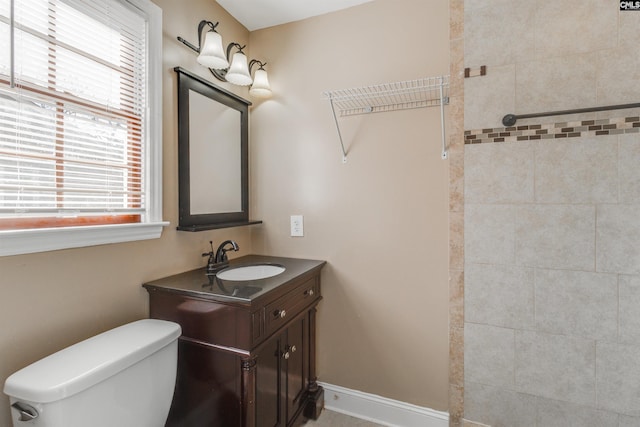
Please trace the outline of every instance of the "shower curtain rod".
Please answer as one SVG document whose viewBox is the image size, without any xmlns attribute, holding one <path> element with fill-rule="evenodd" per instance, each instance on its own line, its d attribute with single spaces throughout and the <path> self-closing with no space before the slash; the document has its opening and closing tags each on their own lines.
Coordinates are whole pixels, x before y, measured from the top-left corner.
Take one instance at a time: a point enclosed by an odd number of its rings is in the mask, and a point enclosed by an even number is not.
<svg viewBox="0 0 640 427">
<path fill-rule="evenodd" d="M 503 125 L 508 126 L 513 126 L 519 118 L 520 119 L 531 118 L 548 116 L 572 114 L 594 112 L 620 109 L 635 108 L 640 107 L 640 103 L 633 103 L 631 104 L 626 104 L 606 106 L 577 109 L 549 112 L 526 114 L 519 115 L 511 114 L 505 115 L 502 120 Z"/>
</svg>

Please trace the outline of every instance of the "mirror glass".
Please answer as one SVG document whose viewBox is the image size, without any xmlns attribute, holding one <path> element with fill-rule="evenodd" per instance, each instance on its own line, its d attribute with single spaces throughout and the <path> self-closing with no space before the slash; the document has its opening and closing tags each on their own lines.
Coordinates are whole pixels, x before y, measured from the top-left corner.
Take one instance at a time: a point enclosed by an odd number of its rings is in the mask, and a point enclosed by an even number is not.
<svg viewBox="0 0 640 427">
<path fill-rule="evenodd" d="M 199 215 L 218 212 L 223 213 L 242 211 L 241 196 L 242 192 L 241 181 L 241 134 L 240 130 L 241 120 L 241 112 L 220 103 L 212 103 L 211 99 L 192 89 L 189 93 L 189 103 L 190 119 L 189 123 L 190 147 L 189 159 L 190 181 L 190 211 L 192 215 Z"/>
<path fill-rule="evenodd" d="M 179 230 L 197 231 L 258 223 L 261 221 L 249 221 L 248 184 L 248 108 L 250 102 L 217 86 L 201 77 L 176 66 L 178 78 L 178 124 Z"/>
</svg>

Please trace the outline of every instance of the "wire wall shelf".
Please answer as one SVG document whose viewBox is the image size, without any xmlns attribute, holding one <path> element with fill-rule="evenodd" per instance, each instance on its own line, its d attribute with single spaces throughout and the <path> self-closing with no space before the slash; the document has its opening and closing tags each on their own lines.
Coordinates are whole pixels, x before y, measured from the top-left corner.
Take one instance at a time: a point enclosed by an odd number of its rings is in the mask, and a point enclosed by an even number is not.
<svg viewBox="0 0 640 427">
<path fill-rule="evenodd" d="M 441 108 L 442 142 L 442 158 L 446 160 L 447 154 L 444 131 L 444 106 L 449 103 L 450 78 L 448 76 L 429 77 L 418 79 L 342 90 L 326 91 L 323 94 L 330 102 L 342 149 L 343 162 L 346 162 L 347 153 L 345 150 L 339 125 L 338 116 L 343 117 L 355 115 L 411 109 L 440 106 Z"/>
<path fill-rule="evenodd" d="M 390 83 L 356 88 L 323 92 L 326 99 L 331 100 L 341 116 L 346 116 L 376 112 L 383 112 L 407 109 L 420 108 L 440 105 L 441 99 L 445 100 L 444 104 L 448 104 L 449 88 L 449 75 L 440 77 L 430 77 L 414 80 Z M 441 87 L 443 91 L 442 96 L 440 91 Z"/>
</svg>

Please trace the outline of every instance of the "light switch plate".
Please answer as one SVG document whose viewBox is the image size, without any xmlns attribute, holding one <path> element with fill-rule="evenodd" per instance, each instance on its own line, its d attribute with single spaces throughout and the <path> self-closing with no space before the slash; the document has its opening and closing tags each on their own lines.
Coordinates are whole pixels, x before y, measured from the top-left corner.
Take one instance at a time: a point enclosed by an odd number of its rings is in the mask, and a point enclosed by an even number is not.
<svg viewBox="0 0 640 427">
<path fill-rule="evenodd" d="M 292 215 L 291 218 L 291 231 L 290 235 L 293 237 L 304 237 L 303 216 L 301 215 Z"/>
</svg>

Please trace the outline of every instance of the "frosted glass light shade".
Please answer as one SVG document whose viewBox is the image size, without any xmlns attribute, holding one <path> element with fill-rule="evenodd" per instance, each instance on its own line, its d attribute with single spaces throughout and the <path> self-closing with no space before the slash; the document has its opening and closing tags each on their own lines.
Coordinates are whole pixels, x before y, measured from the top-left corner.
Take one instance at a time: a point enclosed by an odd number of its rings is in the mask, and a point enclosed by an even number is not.
<svg viewBox="0 0 640 427">
<path fill-rule="evenodd" d="M 266 98 L 271 97 L 272 93 L 268 79 L 267 72 L 263 69 L 258 69 L 255 73 L 253 85 L 250 87 L 249 94 L 257 98 Z"/>
<path fill-rule="evenodd" d="M 227 81 L 233 84 L 241 86 L 247 86 L 252 83 L 252 79 L 249 72 L 247 58 L 242 52 L 236 52 L 233 56 L 232 62 L 227 73 L 225 77 Z"/>
<path fill-rule="evenodd" d="M 207 31 L 204 42 L 200 50 L 200 53 L 197 59 L 198 63 L 206 67 L 214 69 L 225 69 L 230 67 L 225 55 L 222 43 L 222 37 L 217 32 L 211 31 Z"/>
</svg>

